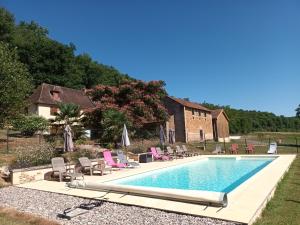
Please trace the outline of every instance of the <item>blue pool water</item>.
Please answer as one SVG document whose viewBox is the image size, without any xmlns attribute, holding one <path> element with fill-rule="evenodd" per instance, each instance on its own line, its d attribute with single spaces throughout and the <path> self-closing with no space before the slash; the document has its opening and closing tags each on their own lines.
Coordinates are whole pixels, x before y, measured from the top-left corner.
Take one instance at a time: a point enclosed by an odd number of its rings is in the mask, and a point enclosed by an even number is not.
<svg viewBox="0 0 300 225">
<path fill-rule="evenodd" d="M 228 193 L 262 169 L 275 159 L 274 157 L 259 157 L 251 158 L 243 157 L 239 158 L 233 157 L 227 158 L 223 157 L 214 158 L 212 157 L 207 159 L 203 159 L 184 164 L 135 175 L 112 181 L 110 183 L 122 185 L 129 185 L 147 187 L 170 188 L 175 189 L 194 190 L 198 190 L 222 192 Z"/>
</svg>

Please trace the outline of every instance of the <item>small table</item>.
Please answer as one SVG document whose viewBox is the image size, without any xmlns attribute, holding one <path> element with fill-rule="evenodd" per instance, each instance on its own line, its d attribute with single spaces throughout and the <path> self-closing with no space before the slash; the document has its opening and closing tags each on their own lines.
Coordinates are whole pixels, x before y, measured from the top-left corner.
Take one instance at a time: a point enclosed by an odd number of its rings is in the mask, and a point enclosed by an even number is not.
<svg viewBox="0 0 300 225">
<path fill-rule="evenodd" d="M 142 163 L 146 163 L 151 162 L 153 161 L 152 154 L 150 153 L 142 153 L 140 154 L 139 155 L 139 162 Z"/>
</svg>

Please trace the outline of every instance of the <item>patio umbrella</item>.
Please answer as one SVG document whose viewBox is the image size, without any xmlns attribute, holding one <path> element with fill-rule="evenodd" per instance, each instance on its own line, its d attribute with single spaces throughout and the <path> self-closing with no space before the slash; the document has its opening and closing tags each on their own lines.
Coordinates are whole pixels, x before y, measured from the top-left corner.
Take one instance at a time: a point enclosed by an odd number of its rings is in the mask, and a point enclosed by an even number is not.
<svg viewBox="0 0 300 225">
<path fill-rule="evenodd" d="M 170 144 L 174 144 L 175 142 L 175 130 L 171 129 L 169 131 L 169 142 Z"/>
<path fill-rule="evenodd" d="M 131 145 L 130 144 L 130 141 L 128 135 L 127 129 L 125 123 L 124 125 L 122 135 L 121 145 L 124 147 L 125 147 L 126 153 L 126 158 L 127 156 L 127 146 Z"/>
<path fill-rule="evenodd" d="M 164 146 L 166 139 L 163 127 L 164 126 L 160 125 L 160 133 L 159 131 L 160 139 L 160 143 L 163 147 Z"/>
<path fill-rule="evenodd" d="M 72 137 L 71 129 L 69 125 L 66 125 L 66 126 L 64 130 L 64 151 L 73 151 L 74 147 Z"/>
</svg>

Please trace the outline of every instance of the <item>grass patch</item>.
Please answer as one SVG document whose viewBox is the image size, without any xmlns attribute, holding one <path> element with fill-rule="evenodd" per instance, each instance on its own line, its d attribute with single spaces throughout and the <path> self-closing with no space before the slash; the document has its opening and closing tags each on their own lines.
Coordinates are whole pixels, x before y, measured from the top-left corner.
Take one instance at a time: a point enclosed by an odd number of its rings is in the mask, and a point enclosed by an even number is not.
<svg viewBox="0 0 300 225">
<path fill-rule="evenodd" d="M 0 207 L 0 224 L 10 225 L 59 225 L 59 223 L 54 221 L 47 220 L 43 218 L 27 213 L 19 212 L 14 209 L 8 208 L 4 208 Z"/>
<path fill-rule="evenodd" d="M 261 216 L 254 225 L 299 225 L 300 223 L 300 162 L 300 157 L 298 156 L 293 163 L 288 173 L 284 177 L 276 189 L 274 197 L 268 203 Z"/>
</svg>

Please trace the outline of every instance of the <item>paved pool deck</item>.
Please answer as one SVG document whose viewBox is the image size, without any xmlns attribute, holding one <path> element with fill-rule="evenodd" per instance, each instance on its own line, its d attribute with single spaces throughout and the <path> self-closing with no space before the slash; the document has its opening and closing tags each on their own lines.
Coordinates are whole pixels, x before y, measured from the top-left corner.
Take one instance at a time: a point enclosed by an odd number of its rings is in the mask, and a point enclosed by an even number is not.
<svg viewBox="0 0 300 225">
<path fill-rule="evenodd" d="M 231 192 L 228 195 L 228 205 L 226 208 L 216 207 L 212 207 L 191 203 L 141 196 L 136 195 L 103 191 L 97 191 L 78 189 L 68 188 L 65 182 L 47 181 L 43 180 L 19 185 L 16 186 L 20 187 L 58 193 L 86 198 L 99 199 L 112 202 L 130 205 L 153 208 L 168 211 L 199 216 L 216 218 L 224 220 L 240 222 L 247 224 L 252 224 L 260 214 L 268 201 L 272 197 L 278 183 L 288 170 L 296 155 L 276 155 L 279 157 L 271 163 Z M 103 176 L 85 176 L 85 180 L 90 181 L 104 182 L 157 169 L 163 168 L 193 161 L 209 157 L 232 157 L 232 155 L 204 155 L 163 162 L 156 162 L 141 164 L 141 168 L 119 170 Z M 266 156 L 271 155 L 233 155 L 236 156 L 245 156 L 249 157 Z"/>
</svg>

